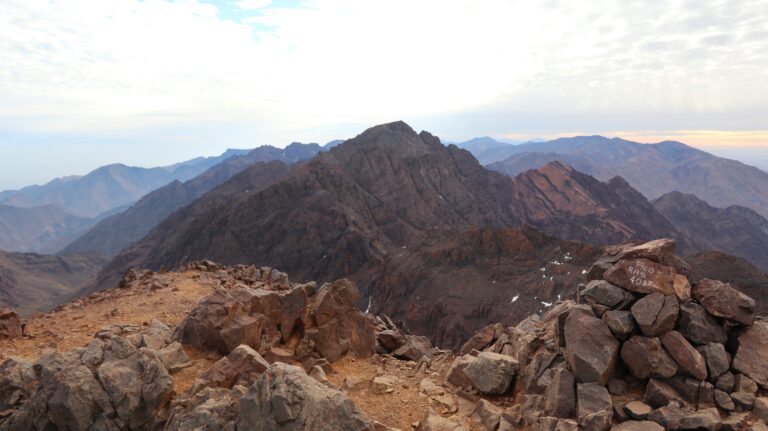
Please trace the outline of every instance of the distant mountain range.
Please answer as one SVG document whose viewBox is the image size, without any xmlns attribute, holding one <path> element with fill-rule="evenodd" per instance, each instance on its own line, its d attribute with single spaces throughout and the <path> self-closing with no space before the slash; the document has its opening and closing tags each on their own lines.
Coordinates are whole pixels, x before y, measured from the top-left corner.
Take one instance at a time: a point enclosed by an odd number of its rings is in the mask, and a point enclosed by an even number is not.
<svg viewBox="0 0 768 431">
<path fill-rule="evenodd" d="M 16 191 L 4 191 L 0 196 L 4 196 L 0 204 L 25 208 L 50 205 L 55 205 L 73 215 L 84 218 L 94 218 L 123 206 L 131 204 L 149 192 L 154 190 L 175 180 L 184 181 L 196 176 L 209 168 L 230 157 L 245 154 L 248 150 L 229 150 L 217 157 L 202 157 L 169 166 L 153 168 L 132 167 L 121 164 L 103 166 L 83 176 L 73 176 L 58 178 L 45 184 L 26 187 Z"/>
<path fill-rule="evenodd" d="M 62 253 L 87 252 L 97 252 L 109 255 L 115 255 L 133 242 L 140 240 L 170 214 L 192 202 L 218 185 L 228 180 L 234 175 L 258 162 L 279 161 L 290 164 L 311 158 L 323 149 L 317 144 L 292 143 L 284 149 L 268 146 L 261 146 L 244 155 L 234 156 L 223 161 L 196 177 L 183 183 L 177 180 L 146 195 L 128 209 L 105 219 L 63 249 Z"/>
<path fill-rule="evenodd" d="M 599 136 L 584 136 L 510 146 L 504 151 L 510 156 L 502 161 L 489 164 L 487 168 L 512 176 L 531 169 L 535 169 L 553 161 L 560 161 L 604 182 L 619 175 L 649 199 L 655 199 L 667 193 L 675 191 L 694 195 L 712 205 L 721 208 L 737 205 L 753 209 L 768 218 L 768 173 L 737 161 L 721 158 L 678 142 L 667 141 L 655 144 L 642 144 L 617 138 L 611 139 Z"/>
<path fill-rule="evenodd" d="M 11 250 L 25 252 L 31 251 L 53 253 L 59 250 L 92 225 L 93 220 L 75 216 L 57 206 L 51 205 L 29 208 L 20 208 L 0 204 L 0 250 Z"/>
</svg>

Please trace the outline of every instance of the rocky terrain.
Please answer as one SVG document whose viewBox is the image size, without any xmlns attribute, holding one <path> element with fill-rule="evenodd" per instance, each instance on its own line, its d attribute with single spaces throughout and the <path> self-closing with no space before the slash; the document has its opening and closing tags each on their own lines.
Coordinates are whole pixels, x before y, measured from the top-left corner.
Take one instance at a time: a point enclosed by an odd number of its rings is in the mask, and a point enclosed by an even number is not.
<svg viewBox="0 0 768 431">
<path fill-rule="evenodd" d="M 693 195 L 673 192 L 660 197 L 652 202 L 653 206 L 669 221 L 689 237 L 697 239 L 697 247 L 706 251 L 716 250 L 741 257 L 752 262 L 764 271 L 768 270 L 768 220 L 751 209 L 736 205 L 725 208 L 717 208 L 712 206 Z"/>
<path fill-rule="evenodd" d="M 118 253 L 132 243 L 141 239 L 173 212 L 189 204 L 209 191 L 249 167 L 260 162 L 278 161 L 289 164 L 308 159 L 320 152 L 322 148 L 316 144 L 292 143 L 284 149 L 267 146 L 261 146 L 243 155 L 227 158 L 201 174 L 185 182 L 175 181 L 146 195 L 128 209 L 105 219 L 62 249 L 62 253 L 83 252 L 97 252 L 112 256 Z M 276 172 L 274 177 L 267 179 L 273 182 L 279 178 Z M 258 188 L 265 188 L 266 183 Z"/>
<path fill-rule="evenodd" d="M 689 283 L 690 265 L 674 255 L 674 241 L 660 240 L 649 243 L 607 247 L 587 273 L 588 284 L 579 288 L 578 300 L 559 301 L 513 326 L 497 323 L 484 327 L 454 351 L 435 349 L 424 336 L 411 335 L 387 317 L 356 311 L 357 289 L 351 281 L 292 283 L 286 274 L 268 267 L 243 266 L 223 267 L 208 261 L 191 262 L 181 273 L 130 271 L 117 289 L 93 294 L 51 312 L 26 319 L 23 327 L 10 310 L 0 314 L 0 429 L 207 430 L 464 430 L 493 431 L 526 430 L 765 430 L 768 417 L 768 321 L 755 315 L 755 301 L 724 282 L 706 279 Z"/>
<path fill-rule="evenodd" d="M 0 251 L 0 307 L 12 307 L 18 310 L 21 314 L 25 315 L 42 310 L 49 310 L 63 302 L 83 285 L 91 281 L 106 262 L 106 258 L 98 255 L 88 254 L 75 254 L 60 256 L 43 255 L 32 253 L 13 253 Z"/>
<path fill-rule="evenodd" d="M 768 173 L 759 169 L 734 160 L 721 158 L 678 142 L 667 141 L 654 144 L 643 144 L 617 138 L 610 139 L 600 136 L 583 136 L 543 142 L 535 142 L 509 146 L 503 149 L 507 158 L 487 162 L 488 168 L 513 176 L 531 169 L 536 169 L 555 160 L 573 166 L 580 171 L 605 182 L 616 176 L 620 176 L 649 199 L 653 200 L 667 193 L 675 191 L 695 195 L 714 206 L 720 208 L 737 205 L 753 209 L 764 217 L 768 217 Z"/>
</svg>

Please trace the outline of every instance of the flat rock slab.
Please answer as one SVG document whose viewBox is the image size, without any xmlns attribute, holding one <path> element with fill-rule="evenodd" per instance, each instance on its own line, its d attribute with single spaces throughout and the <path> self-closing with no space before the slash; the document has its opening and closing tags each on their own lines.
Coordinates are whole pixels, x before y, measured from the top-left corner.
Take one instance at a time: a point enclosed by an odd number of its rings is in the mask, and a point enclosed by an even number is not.
<svg viewBox="0 0 768 431">
<path fill-rule="evenodd" d="M 675 295 L 675 281 L 677 274 L 673 268 L 661 265 L 652 261 L 645 259 L 630 259 L 619 261 L 605 272 L 603 277 L 606 281 L 630 291 L 644 294 L 657 293 L 665 295 Z"/>
</svg>

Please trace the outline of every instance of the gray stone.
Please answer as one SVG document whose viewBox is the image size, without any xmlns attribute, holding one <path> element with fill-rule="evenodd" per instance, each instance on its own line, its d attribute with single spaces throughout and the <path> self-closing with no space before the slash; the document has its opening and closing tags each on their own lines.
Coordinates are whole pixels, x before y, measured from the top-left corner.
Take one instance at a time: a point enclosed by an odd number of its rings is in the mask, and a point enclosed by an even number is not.
<svg viewBox="0 0 768 431">
<path fill-rule="evenodd" d="M 192 365 L 192 362 L 184 350 L 181 344 L 177 342 L 173 342 L 157 351 L 157 354 L 163 364 L 169 372 L 173 373 L 187 367 Z"/>
<path fill-rule="evenodd" d="M 665 296 L 657 293 L 653 293 L 640 299 L 631 307 L 631 311 L 634 318 L 644 335 L 649 336 L 658 336 L 674 328 L 679 312 L 679 307 L 677 298 L 673 295 L 669 295 Z"/>
<path fill-rule="evenodd" d="M 752 411 L 756 397 L 753 393 L 745 392 L 735 392 L 730 395 L 736 407 L 736 411 Z"/>
<path fill-rule="evenodd" d="M 694 302 L 688 302 L 680 305 L 680 313 L 678 327 L 678 331 L 695 344 L 715 343 L 724 344 L 727 339 L 725 328 L 712 316 L 707 313 L 702 306 Z"/>
<path fill-rule="evenodd" d="M 614 372 L 617 360 L 619 348 L 619 343 L 613 336 L 607 325 L 600 319 L 582 312 L 570 312 L 565 322 L 566 358 L 571 370 L 579 381 L 584 383 L 595 382 L 605 385 Z"/>
<path fill-rule="evenodd" d="M 637 420 L 645 420 L 651 412 L 652 410 L 651 406 L 640 401 L 634 401 L 627 403 L 624 407 L 625 412 L 629 415 L 630 418 Z"/>
<path fill-rule="evenodd" d="M 646 259 L 632 259 L 628 260 L 621 260 L 604 272 L 603 279 L 613 284 L 633 292 L 648 294 L 657 293 L 665 295 L 675 295 L 675 281 L 677 274 L 674 269 L 668 266 L 661 265 Z"/>
<path fill-rule="evenodd" d="M 746 392 L 754 394 L 758 391 L 758 386 L 756 382 L 745 375 L 740 373 L 735 376 L 735 383 L 734 390 L 737 392 Z"/>
<path fill-rule="evenodd" d="M 233 349 L 230 354 L 216 362 L 205 372 L 200 377 L 195 383 L 192 390 L 193 393 L 198 391 L 205 387 L 215 387 L 230 388 L 238 382 L 242 385 L 247 387 L 252 385 L 261 374 L 269 367 L 269 363 L 256 351 L 246 345 L 241 345 Z"/>
<path fill-rule="evenodd" d="M 474 412 L 475 416 L 478 418 L 480 423 L 488 430 L 496 430 L 499 426 L 501 418 L 501 411 L 499 408 L 489 401 L 481 398 L 476 405 Z"/>
<path fill-rule="evenodd" d="M 464 368 L 464 373 L 472 383 L 473 386 L 483 393 L 490 394 L 504 394 L 508 390 L 517 370 L 518 362 L 510 356 L 489 352 L 481 352 L 473 361 Z"/>
<path fill-rule="evenodd" d="M 419 361 L 422 357 L 431 358 L 434 350 L 430 341 L 427 337 L 420 336 L 408 335 L 404 344 L 392 353 L 392 355 L 398 358 L 414 361 Z"/>
<path fill-rule="evenodd" d="M 427 410 L 421 424 L 421 429 L 424 431 L 468 431 L 465 427 L 453 419 L 444 418 L 431 409 L 427 409 Z"/>
<path fill-rule="evenodd" d="M 717 380 L 716 384 L 716 388 L 721 390 L 727 393 L 733 392 L 735 387 L 735 375 L 729 371 L 720 376 Z"/>
<path fill-rule="evenodd" d="M 718 406 L 724 410 L 730 411 L 734 411 L 736 408 L 734 403 L 729 394 L 716 388 L 715 393 L 715 400 Z"/>
<path fill-rule="evenodd" d="M 684 411 L 671 407 L 661 407 L 650 414 L 648 419 L 663 426 L 668 430 L 690 430 L 699 429 L 711 431 L 716 431 L 720 429 L 721 425 L 721 421 L 720 416 L 716 408 L 703 409 L 694 412 L 690 411 Z"/>
<path fill-rule="evenodd" d="M 701 354 L 705 360 L 710 381 L 715 382 L 717 378 L 726 372 L 730 369 L 730 356 L 726 351 L 723 344 L 717 343 L 708 343 L 701 346 L 697 349 Z"/>
<path fill-rule="evenodd" d="M 624 343 L 621 352 L 622 359 L 633 375 L 640 379 L 646 379 L 650 377 L 667 378 L 675 375 L 678 369 L 677 363 L 667 352 L 663 347 L 659 339 L 640 336 L 635 336 Z"/>
<path fill-rule="evenodd" d="M 172 408 L 169 418 L 163 431 L 214 430 L 234 430 L 234 421 L 237 415 L 237 407 L 239 399 L 242 394 L 237 391 L 221 388 L 206 387 Z"/>
<path fill-rule="evenodd" d="M 708 279 L 704 279 L 695 285 L 692 291 L 693 296 L 704 308 L 709 313 L 715 316 L 725 318 L 734 322 L 746 325 L 752 325 L 755 318 L 755 308 L 756 304 L 753 299 L 734 288 L 730 284 Z"/>
<path fill-rule="evenodd" d="M 739 344 L 738 349 L 734 357 L 732 365 L 733 369 L 747 375 L 765 389 L 768 389 L 768 347 L 768 321 L 758 321 L 738 337 Z"/>
<path fill-rule="evenodd" d="M 675 331 L 668 331 L 660 336 L 663 345 L 672 358 L 677 362 L 679 371 L 696 378 L 701 381 L 707 379 L 707 370 L 706 363 L 703 356 L 679 333 Z"/>
<path fill-rule="evenodd" d="M 626 394 L 628 387 L 627 382 L 621 379 L 615 378 L 610 378 L 608 384 L 608 389 L 610 394 L 619 396 Z"/>
<path fill-rule="evenodd" d="M 609 307 L 611 309 L 620 309 L 628 307 L 635 298 L 631 293 L 624 289 L 614 285 L 604 280 L 594 280 L 589 282 L 581 294 L 585 301 L 591 305 L 598 304 Z"/>
<path fill-rule="evenodd" d="M 611 396 L 605 388 L 597 383 L 582 383 L 577 385 L 578 424 L 585 430 L 592 431 L 605 431 L 610 428 L 613 416 L 613 409 Z"/>
<path fill-rule="evenodd" d="M 546 392 L 545 405 L 545 413 L 550 416 L 560 418 L 570 418 L 575 416 L 576 410 L 575 377 L 568 371 L 563 368 L 552 370 L 552 381 Z"/>
<path fill-rule="evenodd" d="M 602 315 L 602 319 L 608 326 L 613 334 L 618 340 L 623 341 L 627 339 L 635 330 L 637 326 L 631 312 L 626 310 L 609 310 Z"/>
<path fill-rule="evenodd" d="M 240 399 L 237 422 L 237 429 L 296 431 L 306 431 L 326 429 L 330 430 L 341 429 L 353 431 L 372 430 L 372 424 L 357 408 L 351 400 L 343 393 L 320 383 L 310 377 L 299 367 L 277 362 L 269 367 Z"/>
<path fill-rule="evenodd" d="M 645 402 L 655 408 L 666 406 L 672 401 L 681 402 L 683 398 L 674 388 L 667 383 L 656 379 L 651 378 L 647 383 L 644 398 Z"/>
<path fill-rule="evenodd" d="M 449 369 L 445 379 L 446 383 L 462 388 L 466 388 L 472 386 L 472 382 L 467 376 L 464 371 L 469 364 L 475 360 L 475 358 L 468 355 L 464 355 L 455 358 Z"/>
</svg>

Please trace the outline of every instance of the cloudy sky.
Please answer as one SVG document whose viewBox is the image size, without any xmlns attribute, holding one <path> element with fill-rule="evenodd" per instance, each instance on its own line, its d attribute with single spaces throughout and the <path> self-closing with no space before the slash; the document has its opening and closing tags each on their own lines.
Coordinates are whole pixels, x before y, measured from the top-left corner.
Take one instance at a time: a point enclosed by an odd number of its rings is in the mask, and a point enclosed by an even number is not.
<svg viewBox="0 0 768 431">
<path fill-rule="evenodd" d="M 620 0 L 490 0 L 478 1 L 444 0 L 292 0 L 288 1 L 250 0 L 3 0 L 0 4 L 0 189 L 42 182 L 59 175 L 84 173 L 104 163 L 119 162 L 142 166 L 161 165 L 201 155 L 214 155 L 229 147 L 248 148 L 264 144 L 284 146 L 293 141 L 320 142 L 353 136 L 370 125 L 401 119 L 453 142 L 481 135 L 518 140 L 596 133 L 652 142 L 669 138 L 768 166 L 768 0 L 674 0 L 659 2 Z"/>
</svg>

